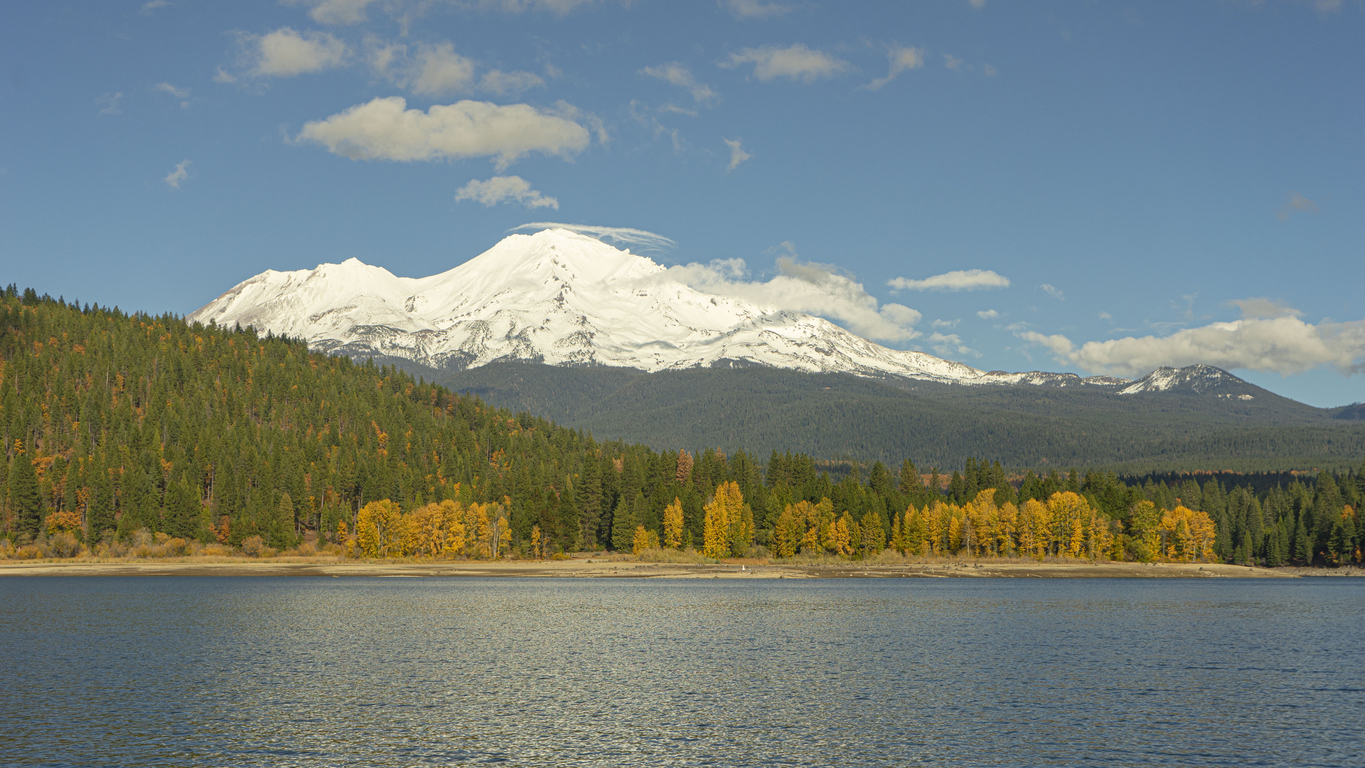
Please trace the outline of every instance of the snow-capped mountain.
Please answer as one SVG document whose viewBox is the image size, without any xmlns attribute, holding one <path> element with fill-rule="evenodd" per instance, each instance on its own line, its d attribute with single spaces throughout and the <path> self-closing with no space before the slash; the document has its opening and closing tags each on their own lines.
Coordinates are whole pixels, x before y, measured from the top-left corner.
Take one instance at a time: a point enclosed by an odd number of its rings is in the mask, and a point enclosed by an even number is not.
<svg viewBox="0 0 1365 768">
<path fill-rule="evenodd" d="M 1179 368 L 1161 367 L 1146 376 L 1119 389 L 1117 393 L 1125 395 L 1162 392 L 1179 392 L 1201 395 L 1211 395 L 1230 399 L 1251 400 L 1260 389 L 1237 377 L 1216 367 L 1200 364 Z"/>
<path fill-rule="evenodd" d="M 1107 377 L 1082 378 L 1072 374 L 987 372 L 920 352 L 893 350 L 868 341 L 824 319 L 731 297 L 702 293 L 672 278 L 665 268 L 650 259 L 561 228 L 526 235 L 511 235 L 481 255 L 449 271 L 422 279 L 400 277 L 354 259 L 293 272 L 267 271 L 240 284 L 186 318 L 190 321 L 245 326 L 305 340 L 312 348 L 329 353 L 407 359 L 435 369 L 466 369 L 498 361 L 531 361 L 560 366 L 610 366 L 655 371 L 730 365 L 757 365 L 811 372 L 839 372 L 871 377 L 895 377 L 965 384 L 1119 387 L 1129 385 L 1125 392 L 1158 390 L 1163 387 Z"/>
</svg>

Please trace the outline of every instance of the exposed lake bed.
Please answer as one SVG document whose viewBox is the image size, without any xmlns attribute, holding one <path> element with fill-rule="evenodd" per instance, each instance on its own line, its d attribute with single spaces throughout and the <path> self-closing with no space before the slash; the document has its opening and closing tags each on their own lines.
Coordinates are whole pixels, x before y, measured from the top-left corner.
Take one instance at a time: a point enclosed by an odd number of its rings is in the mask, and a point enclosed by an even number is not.
<svg viewBox="0 0 1365 768">
<path fill-rule="evenodd" d="M 814 578 L 1284 578 L 1365 574 L 1361 568 L 1266 568 L 1207 563 L 1149 563 L 1014 559 L 927 559 L 921 562 L 894 563 L 863 561 L 672 563 L 647 562 L 599 556 L 563 560 L 431 561 L 356 560 L 332 558 L 293 559 L 219 558 L 11 561 L 0 561 L 0 576 L 305 576 L 370 577 L 399 576 L 424 577 L 642 578 L 802 579 Z"/>
</svg>

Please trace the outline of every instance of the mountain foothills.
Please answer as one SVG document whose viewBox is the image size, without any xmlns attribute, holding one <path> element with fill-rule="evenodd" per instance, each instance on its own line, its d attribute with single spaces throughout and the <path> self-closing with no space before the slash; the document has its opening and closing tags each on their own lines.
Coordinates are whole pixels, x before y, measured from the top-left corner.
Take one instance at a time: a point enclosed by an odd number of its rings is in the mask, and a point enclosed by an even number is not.
<svg viewBox="0 0 1365 768">
<path fill-rule="evenodd" d="M 1350 466 L 1365 450 L 1365 425 L 1334 418 L 1334 412 L 1291 402 L 1211 366 L 1159 369 L 1137 381 L 1046 372 L 988 372 L 921 353 L 884 348 L 820 318 L 693 289 L 655 262 L 580 234 L 555 229 L 505 238 L 491 250 L 447 272 L 423 279 L 402 278 L 355 260 L 294 272 L 267 272 L 245 281 L 196 312 L 188 320 L 304 339 L 312 349 L 393 364 L 417 376 L 481 396 L 486 402 L 661 450 L 682 445 L 705 445 L 751 455 L 790 450 L 893 464 L 908 456 L 922 465 L 961 466 L 968 456 L 990 456 L 1016 467 L 1103 466 L 1132 471 L 1179 468 L 1258 470 Z"/>
<path fill-rule="evenodd" d="M 936 468 L 924 474 L 911 462 L 831 465 L 800 454 L 772 452 L 763 465 L 747 452 L 655 450 L 641 444 L 608 441 L 525 414 L 517 415 L 390 368 L 310 351 L 303 341 L 98 307 L 79 307 L 10 286 L 0 298 L 0 436 L 4 441 L 1 557 L 34 557 L 91 550 L 97 554 L 220 551 L 266 552 L 301 545 L 360 556 L 459 557 L 538 556 L 579 550 L 695 547 L 711 557 L 817 555 L 864 558 L 944 555 L 1200 560 L 1267 564 L 1359 561 L 1365 528 L 1355 510 L 1365 494 L 1365 473 L 1321 471 L 1314 476 L 1189 475 L 1124 481 L 1111 472 L 1027 474 L 1011 481 L 998 461 L 970 459 L 946 481 Z"/>
</svg>

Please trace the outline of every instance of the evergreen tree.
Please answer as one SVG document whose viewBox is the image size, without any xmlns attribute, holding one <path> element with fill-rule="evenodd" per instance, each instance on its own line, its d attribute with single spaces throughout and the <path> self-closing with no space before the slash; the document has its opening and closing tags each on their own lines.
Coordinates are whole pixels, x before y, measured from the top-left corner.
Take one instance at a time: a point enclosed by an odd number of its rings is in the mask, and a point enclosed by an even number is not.
<svg viewBox="0 0 1365 768">
<path fill-rule="evenodd" d="M 26 452 L 15 455 L 11 462 L 9 474 L 9 487 L 10 507 L 14 514 L 16 534 L 22 538 L 26 536 L 30 540 L 37 538 L 40 532 L 44 516 L 44 506 L 38 479 L 32 462 Z"/>
</svg>

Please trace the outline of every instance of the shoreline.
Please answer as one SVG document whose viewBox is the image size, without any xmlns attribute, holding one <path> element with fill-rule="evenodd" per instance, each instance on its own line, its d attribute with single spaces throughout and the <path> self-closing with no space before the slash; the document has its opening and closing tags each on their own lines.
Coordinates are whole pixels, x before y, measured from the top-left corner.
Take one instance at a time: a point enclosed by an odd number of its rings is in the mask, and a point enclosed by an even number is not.
<svg viewBox="0 0 1365 768">
<path fill-rule="evenodd" d="M 554 561 L 531 560 L 423 562 L 344 560 L 333 558 L 247 559 L 185 559 L 175 560 L 132 560 L 14 561 L 0 562 L 0 577 L 81 576 L 260 576 L 361 577 L 446 577 L 750 579 L 903 578 L 1267 578 L 1346 577 L 1365 575 L 1361 568 L 1266 568 L 1206 563 L 1175 563 L 991 561 L 930 561 L 907 563 L 848 562 L 844 563 L 664 563 L 588 558 Z"/>
</svg>

